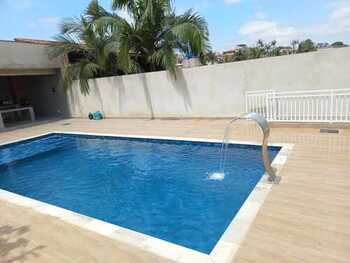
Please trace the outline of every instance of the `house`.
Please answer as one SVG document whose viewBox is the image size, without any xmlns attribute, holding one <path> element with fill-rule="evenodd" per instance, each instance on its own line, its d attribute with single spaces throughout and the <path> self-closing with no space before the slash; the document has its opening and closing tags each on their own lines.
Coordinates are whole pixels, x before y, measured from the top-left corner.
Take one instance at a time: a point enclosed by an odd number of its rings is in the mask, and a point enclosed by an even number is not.
<svg viewBox="0 0 350 263">
<path fill-rule="evenodd" d="M 0 41 L 0 129 L 18 124 L 27 121 L 37 119 L 45 119 L 67 115 L 66 99 L 63 90 L 59 88 L 60 82 L 60 69 L 62 61 L 58 59 L 50 59 L 48 51 L 48 47 L 55 42 L 49 41 L 26 39 L 16 39 L 13 41 Z"/>
</svg>

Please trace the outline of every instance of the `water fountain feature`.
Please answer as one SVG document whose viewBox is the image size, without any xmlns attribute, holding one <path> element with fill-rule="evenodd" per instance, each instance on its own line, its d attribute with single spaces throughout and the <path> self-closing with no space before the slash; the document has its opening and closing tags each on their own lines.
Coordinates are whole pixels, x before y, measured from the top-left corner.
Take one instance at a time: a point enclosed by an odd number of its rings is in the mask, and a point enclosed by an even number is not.
<svg viewBox="0 0 350 263">
<path fill-rule="evenodd" d="M 231 129 L 232 120 L 227 126 L 225 129 L 223 140 L 220 153 L 220 160 L 218 170 L 218 172 L 215 172 L 209 175 L 209 179 L 212 180 L 223 180 L 225 177 L 225 167 L 227 156 L 227 151 L 229 143 L 229 134 Z"/>
<path fill-rule="evenodd" d="M 280 178 L 276 176 L 275 170 L 271 166 L 269 158 L 268 149 L 268 139 L 270 131 L 268 123 L 266 119 L 262 115 L 255 113 L 247 113 L 240 117 L 236 117 L 232 119 L 228 125 L 225 130 L 224 135 L 221 151 L 220 163 L 218 172 L 212 174 L 208 176 L 210 180 L 223 180 L 225 177 L 225 166 L 227 158 L 227 151 L 229 143 L 229 136 L 232 124 L 239 120 L 250 120 L 254 121 L 258 124 L 261 129 L 263 133 L 262 155 L 265 171 L 269 176 L 268 181 L 272 183 L 278 183 L 280 180 Z"/>
</svg>

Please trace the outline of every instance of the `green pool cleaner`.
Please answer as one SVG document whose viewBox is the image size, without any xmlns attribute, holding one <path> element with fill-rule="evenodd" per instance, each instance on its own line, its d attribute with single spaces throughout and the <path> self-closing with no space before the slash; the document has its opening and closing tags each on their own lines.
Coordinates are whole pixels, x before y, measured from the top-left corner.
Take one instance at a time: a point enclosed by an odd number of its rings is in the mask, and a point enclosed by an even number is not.
<svg viewBox="0 0 350 263">
<path fill-rule="evenodd" d="M 101 112 L 99 111 L 95 111 L 97 112 L 90 112 L 88 116 L 89 119 L 92 120 L 102 120 L 103 118 L 103 116 Z"/>
</svg>

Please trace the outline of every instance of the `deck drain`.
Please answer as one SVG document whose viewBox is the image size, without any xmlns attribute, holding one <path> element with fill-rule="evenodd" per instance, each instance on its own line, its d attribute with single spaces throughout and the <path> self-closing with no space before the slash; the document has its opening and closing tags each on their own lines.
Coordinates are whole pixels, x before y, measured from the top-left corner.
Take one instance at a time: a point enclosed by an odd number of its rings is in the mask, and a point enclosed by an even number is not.
<svg viewBox="0 0 350 263">
<path fill-rule="evenodd" d="M 63 123 L 62 126 L 67 126 L 71 125 L 71 123 Z"/>
<path fill-rule="evenodd" d="M 321 128 L 320 131 L 320 133 L 328 133 L 337 134 L 339 133 L 339 129 L 333 128 Z"/>
</svg>

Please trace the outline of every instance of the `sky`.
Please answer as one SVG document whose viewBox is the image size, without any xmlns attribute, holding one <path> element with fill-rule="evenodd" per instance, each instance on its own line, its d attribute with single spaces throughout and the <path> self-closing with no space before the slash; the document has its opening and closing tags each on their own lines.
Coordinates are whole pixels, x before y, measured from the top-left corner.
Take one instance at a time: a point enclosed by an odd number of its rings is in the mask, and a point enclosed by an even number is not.
<svg viewBox="0 0 350 263">
<path fill-rule="evenodd" d="M 343 41 L 350 44 L 350 0 L 220 0 L 175 0 L 174 5 L 178 14 L 190 8 L 196 11 L 206 19 L 209 27 L 211 45 L 214 50 L 221 51 L 229 49 L 243 43 L 253 45 L 259 38 L 267 41 L 276 40 L 282 45 L 288 45 L 293 40 L 299 40 L 310 38 L 317 42 L 326 42 Z M 0 0 L 0 39 L 10 40 L 16 37 L 22 37 L 42 39 L 52 39 L 59 31 L 59 25 L 64 18 L 75 17 L 79 16 L 91 0 Z M 110 7 L 111 0 L 99 0 L 106 9 Z"/>
</svg>

